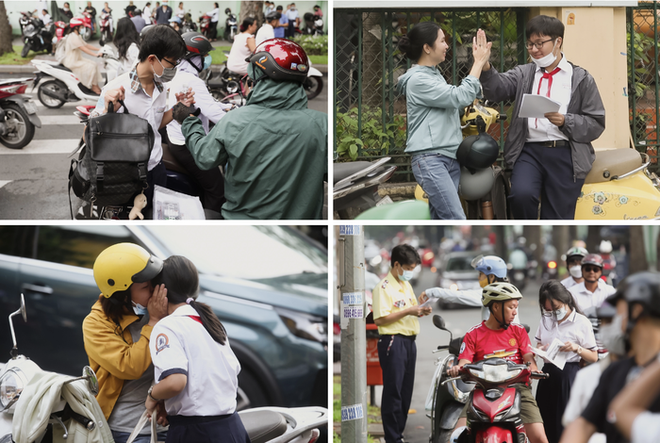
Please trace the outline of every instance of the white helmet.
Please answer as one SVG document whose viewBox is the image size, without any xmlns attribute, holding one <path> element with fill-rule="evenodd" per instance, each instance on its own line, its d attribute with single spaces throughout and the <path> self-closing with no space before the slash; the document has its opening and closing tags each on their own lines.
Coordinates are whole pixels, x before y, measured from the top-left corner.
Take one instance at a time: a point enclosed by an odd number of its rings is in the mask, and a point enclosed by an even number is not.
<svg viewBox="0 0 660 443">
<path fill-rule="evenodd" d="M 611 241 L 607 240 L 602 240 L 600 244 L 599 249 L 600 253 L 603 253 L 608 254 L 612 252 L 612 245 Z"/>
</svg>

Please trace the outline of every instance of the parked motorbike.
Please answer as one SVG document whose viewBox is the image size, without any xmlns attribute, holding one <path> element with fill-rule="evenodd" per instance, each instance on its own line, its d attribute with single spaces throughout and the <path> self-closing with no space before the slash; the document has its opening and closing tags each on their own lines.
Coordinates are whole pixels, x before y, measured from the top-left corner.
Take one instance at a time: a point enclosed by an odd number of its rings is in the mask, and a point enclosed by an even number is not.
<svg viewBox="0 0 660 443">
<path fill-rule="evenodd" d="M 53 48 L 55 48 L 58 43 L 65 37 L 65 31 L 67 24 L 62 21 L 58 21 L 53 23 L 54 30 L 55 30 L 52 41 Z"/>
<path fill-rule="evenodd" d="M 111 14 L 109 13 L 102 12 L 100 16 L 99 26 L 100 36 L 100 45 L 103 46 L 107 43 L 112 42 L 113 38 L 114 29 L 113 28 L 113 19 Z"/>
<path fill-rule="evenodd" d="M 230 8 L 226 8 L 225 13 L 227 16 L 225 23 L 224 40 L 233 43 L 234 37 L 238 34 L 238 30 L 237 19 L 236 15 L 232 13 Z"/>
<path fill-rule="evenodd" d="M 90 13 L 85 11 L 81 12 L 82 17 L 78 17 L 83 20 L 83 25 L 80 30 L 80 35 L 83 40 L 87 42 L 91 39 L 92 35 L 92 18 Z"/>
<path fill-rule="evenodd" d="M 378 199 L 378 186 L 391 178 L 397 166 L 385 165 L 392 158 L 386 157 L 372 162 L 365 161 L 341 163 L 335 163 L 333 170 L 333 180 L 334 186 L 333 195 L 335 218 L 351 219 L 366 210 L 390 202 L 389 197 Z"/>
<path fill-rule="evenodd" d="M 211 40 L 210 34 L 210 30 L 211 16 L 204 14 L 199 18 L 200 30 L 200 31 L 207 39 Z"/>
<path fill-rule="evenodd" d="M 36 52 L 45 51 L 49 53 L 52 52 L 52 41 L 53 37 L 50 31 L 46 29 L 43 23 L 39 18 L 33 17 L 28 12 L 21 12 L 22 16 L 20 20 L 24 45 L 21 53 L 21 57 L 26 58 L 30 50 Z"/>
<path fill-rule="evenodd" d="M 192 20 L 192 16 L 189 12 L 184 15 L 184 17 L 181 29 L 181 34 L 184 34 L 188 32 L 196 32 L 198 28 L 197 29 L 197 24 Z"/>
<path fill-rule="evenodd" d="M 471 392 L 474 388 L 474 384 L 468 384 L 459 379 L 445 385 L 444 381 L 448 379 L 447 370 L 458 363 L 458 356 L 463 337 L 454 338 L 451 332 L 446 328 L 444 320 L 440 315 L 433 315 L 433 324 L 439 329 L 449 332 L 450 336 L 449 344 L 438 346 L 434 353 L 448 350 L 448 355 L 439 357 L 436 361 L 436 367 L 426 399 L 426 414 L 431 420 L 431 432 L 428 443 L 447 443 L 458 421 Z"/>
<path fill-rule="evenodd" d="M 23 95 L 27 88 L 28 82 L 32 81 L 32 78 L 24 78 L 20 79 L 10 79 L 0 80 L 0 143 L 5 146 L 12 149 L 20 149 L 30 143 L 33 138 L 35 131 L 35 127 L 41 127 L 41 123 L 39 118 L 36 113 L 36 107 L 30 96 Z"/>
<path fill-rule="evenodd" d="M 38 60 L 34 59 L 30 62 L 37 68 L 38 72 L 33 85 L 33 90 L 39 86 L 37 94 L 41 103 L 48 108 L 60 108 L 67 102 L 80 100 L 97 101 L 100 96 L 83 85 L 71 70 L 55 62 L 44 60 Z"/>
<path fill-rule="evenodd" d="M 24 441 L 63 442 L 69 440 L 86 441 L 92 434 L 107 442 L 112 442 L 112 437 L 103 413 L 95 398 L 98 393 L 98 382 L 94 372 L 88 365 L 83 369 L 82 377 L 73 377 L 44 371 L 33 361 L 18 353 L 17 343 L 12 318 L 20 314 L 27 323 L 26 304 L 22 293 L 20 308 L 8 316 L 13 343 L 10 361 L 5 364 L 0 373 L 0 412 L 0 442 Z"/>
<path fill-rule="evenodd" d="M 323 27 L 324 25 L 323 21 L 321 17 L 315 14 L 309 12 L 304 14 L 303 18 L 304 20 L 304 26 L 301 31 L 303 35 L 308 35 L 317 36 L 324 35 Z"/>
</svg>

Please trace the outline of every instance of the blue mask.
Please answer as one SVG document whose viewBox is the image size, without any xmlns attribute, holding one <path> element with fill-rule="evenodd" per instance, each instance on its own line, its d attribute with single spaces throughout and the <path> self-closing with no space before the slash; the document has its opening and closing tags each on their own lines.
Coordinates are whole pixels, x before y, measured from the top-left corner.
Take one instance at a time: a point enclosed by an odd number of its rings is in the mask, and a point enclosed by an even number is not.
<svg viewBox="0 0 660 443">
<path fill-rule="evenodd" d="M 212 57 L 209 55 L 208 55 L 204 57 L 204 62 L 202 70 L 208 69 L 211 66 L 212 62 Z"/>
<path fill-rule="evenodd" d="M 135 314 L 139 316 L 142 315 L 146 315 L 148 312 L 147 308 L 138 303 L 133 302 L 133 307 L 132 305 Z"/>
<path fill-rule="evenodd" d="M 403 274 L 399 276 L 400 280 L 405 281 L 410 281 L 413 277 L 414 274 L 413 271 L 407 270 L 403 270 Z"/>
</svg>

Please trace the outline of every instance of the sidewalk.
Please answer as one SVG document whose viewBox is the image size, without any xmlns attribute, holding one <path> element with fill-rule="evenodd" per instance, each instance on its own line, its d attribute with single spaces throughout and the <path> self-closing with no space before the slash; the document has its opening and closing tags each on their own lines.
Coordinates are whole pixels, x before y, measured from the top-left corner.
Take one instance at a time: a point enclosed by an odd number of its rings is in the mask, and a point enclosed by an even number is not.
<svg viewBox="0 0 660 443">
<path fill-rule="evenodd" d="M 0 65 L 0 74 L 32 74 L 37 71 L 31 63 L 28 63 L 24 65 Z M 39 55 L 35 56 L 34 59 L 43 60 L 55 61 L 55 57 L 42 51 Z M 327 76 L 328 70 L 328 65 L 314 64 L 313 66 Z M 14 36 L 12 43 L 13 46 L 23 46 L 23 39 L 19 36 Z M 230 43 L 220 40 L 212 43 L 213 47 L 226 46 Z M 89 43 L 98 46 L 99 38 L 94 36 Z M 20 52 L 16 54 L 17 58 L 20 58 Z"/>
</svg>

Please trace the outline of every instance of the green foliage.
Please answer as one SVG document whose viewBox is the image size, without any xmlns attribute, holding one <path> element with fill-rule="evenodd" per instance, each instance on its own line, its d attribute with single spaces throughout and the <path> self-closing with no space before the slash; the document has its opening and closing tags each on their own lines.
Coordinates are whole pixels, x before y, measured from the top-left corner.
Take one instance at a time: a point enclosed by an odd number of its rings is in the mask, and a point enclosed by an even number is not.
<svg viewBox="0 0 660 443">
<path fill-rule="evenodd" d="M 402 151 L 406 141 L 406 117 L 401 115 L 394 115 L 392 122 L 387 123 L 383 127 L 382 108 L 370 108 L 363 105 L 361 115 L 361 124 L 362 128 L 361 137 L 358 137 L 358 109 L 355 107 L 344 113 L 337 112 L 337 128 L 336 132 L 337 138 L 337 153 L 339 161 L 356 161 L 358 156 L 385 156 L 398 147 Z"/>
<path fill-rule="evenodd" d="M 655 63 L 651 56 L 655 53 L 654 48 L 654 39 L 641 32 L 632 32 L 633 46 L 633 50 L 631 54 L 630 50 L 631 34 L 628 30 L 626 47 L 627 49 L 628 79 L 629 95 L 633 94 L 637 98 L 642 97 L 652 79 L 649 77 L 655 75 L 654 70 Z M 631 68 L 634 59 L 634 76 Z"/>
<path fill-rule="evenodd" d="M 295 36 L 293 40 L 297 43 L 303 47 L 308 56 L 311 55 L 328 55 L 328 35 L 319 36 L 303 35 L 299 36 Z"/>
</svg>

